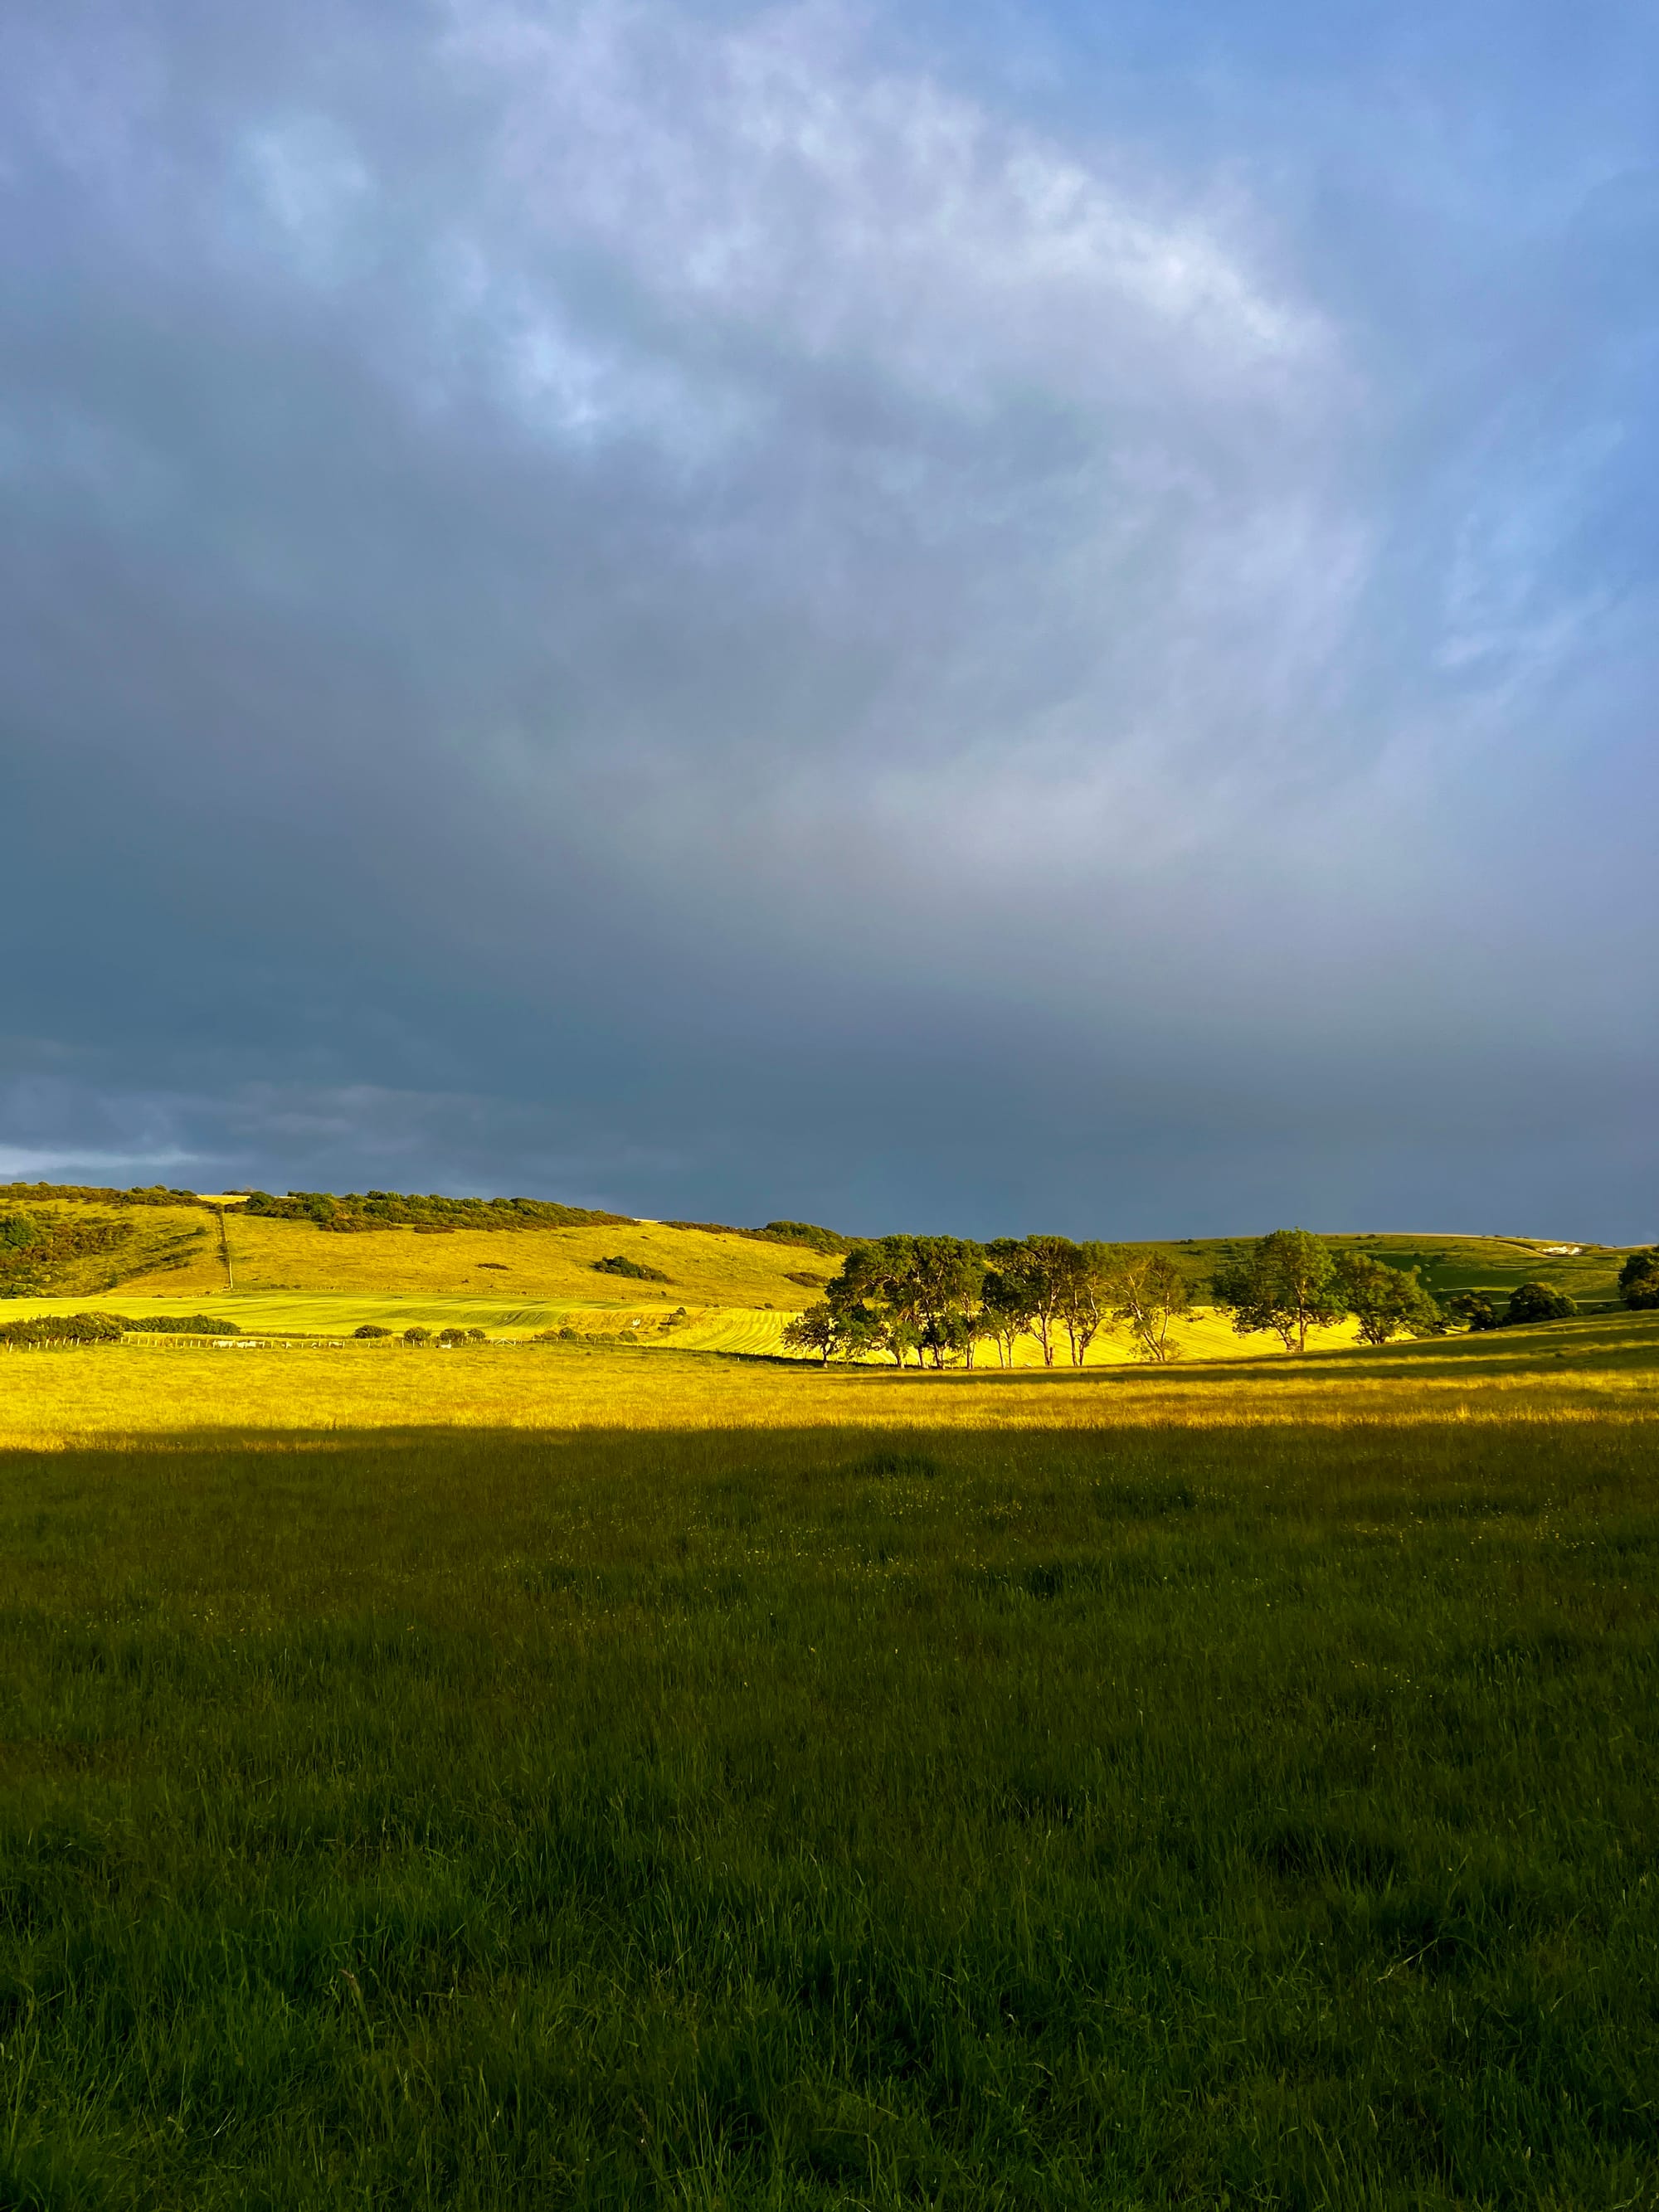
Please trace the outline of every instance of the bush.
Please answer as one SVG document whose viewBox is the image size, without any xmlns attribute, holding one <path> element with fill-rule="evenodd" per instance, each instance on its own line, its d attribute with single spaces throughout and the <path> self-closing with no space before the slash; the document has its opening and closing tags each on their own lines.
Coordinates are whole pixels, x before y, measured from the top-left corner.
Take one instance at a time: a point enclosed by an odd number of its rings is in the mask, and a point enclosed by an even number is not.
<svg viewBox="0 0 1659 2212">
<path fill-rule="evenodd" d="M 1521 1285 L 1511 1293 L 1506 1316 L 1507 1324 L 1521 1324 L 1556 1321 L 1575 1316 L 1579 1310 L 1571 1296 L 1547 1284 L 1534 1281 Z"/>
<path fill-rule="evenodd" d="M 1446 1310 L 1453 1320 L 1461 1322 L 1470 1333 L 1495 1329 L 1500 1325 L 1492 1298 L 1482 1293 L 1461 1293 L 1448 1301 Z"/>
<path fill-rule="evenodd" d="M 384 1326 L 365 1322 L 352 1332 L 354 1339 L 362 1340 L 379 1340 L 389 1338 L 394 1332 Z"/>
<path fill-rule="evenodd" d="M 0 1296 L 25 1297 L 48 1293 L 57 1287 L 56 1278 L 76 1261 L 114 1251 L 131 1240 L 134 1233 L 132 1224 L 96 1218 L 34 1214 L 26 1211 L 0 1212 Z"/>
<path fill-rule="evenodd" d="M 665 1272 L 631 1260 L 623 1255 L 614 1255 L 592 1262 L 592 1271 L 642 1281 L 667 1282 L 672 1279 Z"/>
<path fill-rule="evenodd" d="M 406 1329 L 403 1335 L 403 1341 L 410 1346 L 423 1346 L 433 1342 L 433 1331 L 422 1326 L 416 1325 Z"/>
<path fill-rule="evenodd" d="M 489 1340 L 484 1332 L 480 1328 L 452 1327 L 442 1329 L 438 1334 L 437 1342 L 441 1347 L 453 1348 L 467 1345 L 485 1343 Z"/>
<path fill-rule="evenodd" d="M 1627 1308 L 1633 1310 L 1659 1310 L 1659 1246 L 1630 1253 L 1621 1266 L 1618 1279 L 1620 1296 Z"/>
<path fill-rule="evenodd" d="M 122 1317 L 100 1314 L 82 1313 L 74 1315 L 37 1316 L 0 1327 L 0 1342 L 18 1348 L 34 1348 L 57 1345 L 118 1342 L 125 1332 Z"/>
<path fill-rule="evenodd" d="M 150 1316 L 125 1319 L 121 1325 L 129 1332 L 234 1336 L 240 1334 L 240 1326 L 234 1322 L 202 1315 L 191 1316 Z"/>
<path fill-rule="evenodd" d="M 666 1227 L 769 1243 L 804 1246 L 832 1256 L 843 1256 L 854 1241 L 818 1225 L 791 1221 L 774 1221 L 757 1230 L 716 1223 L 687 1220 L 673 1220 L 664 1223 Z"/>
</svg>

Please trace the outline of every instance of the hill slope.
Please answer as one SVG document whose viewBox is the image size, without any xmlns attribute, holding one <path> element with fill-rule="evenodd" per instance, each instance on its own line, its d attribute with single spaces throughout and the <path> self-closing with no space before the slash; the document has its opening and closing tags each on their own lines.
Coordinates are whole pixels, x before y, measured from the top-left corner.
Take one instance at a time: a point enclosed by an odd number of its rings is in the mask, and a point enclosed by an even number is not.
<svg viewBox="0 0 1659 2212">
<path fill-rule="evenodd" d="M 88 1302 L 154 1311 L 196 1311 L 209 1299 L 250 1328 L 331 1335 L 370 1320 L 391 1326 L 456 1324 L 520 1334 L 568 1323 L 589 1335 L 639 1328 L 648 1341 L 753 1352 L 775 1348 L 786 1316 L 813 1301 L 839 1268 L 837 1255 L 740 1231 L 591 1217 L 559 1227 L 453 1229 L 426 1220 L 337 1233 L 313 1218 L 251 1215 L 229 1198 L 222 1211 L 186 1193 L 48 1196 L 0 1187 L 0 1219 L 22 1210 L 49 1229 L 60 1257 L 42 1279 L 15 1279 L 33 1310 Z M 1438 1294 L 1473 1289 L 1505 1294 L 1521 1281 L 1539 1278 L 1567 1291 L 1589 1311 L 1614 1304 L 1619 1251 L 1598 1248 L 1551 1251 L 1544 1240 L 1376 1234 L 1329 1238 L 1334 1248 L 1358 1248 L 1397 1265 L 1415 1266 Z M 1216 1267 L 1248 1249 L 1249 1239 L 1214 1238 L 1164 1243 L 1202 1292 Z M 1238 1340 L 1224 1322 L 1206 1313 L 1182 1332 L 1188 1357 L 1226 1357 L 1267 1349 L 1260 1340 Z M 1115 1360 L 1125 1350 L 1103 1339 L 1097 1357 Z M 615 1259 L 641 1273 L 601 1271 L 598 1263 Z M 672 1333 L 660 1325 L 682 1307 L 689 1310 Z"/>
</svg>

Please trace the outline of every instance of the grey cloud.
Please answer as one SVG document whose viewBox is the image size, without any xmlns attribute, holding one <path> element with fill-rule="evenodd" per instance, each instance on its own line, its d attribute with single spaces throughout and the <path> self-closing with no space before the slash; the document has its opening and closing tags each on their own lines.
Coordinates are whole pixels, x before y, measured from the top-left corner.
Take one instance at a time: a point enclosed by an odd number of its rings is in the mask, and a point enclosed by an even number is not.
<svg viewBox="0 0 1659 2212">
<path fill-rule="evenodd" d="M 1295 212 L 1208 165 L 1064 135 L 888 52 L 833 9 L 308 6 L 240 15 L 158 3 L 25 9 L 7 33 L 0 650 L 16 898 L 51 924 L 12 997 L 10 1065 L 32 1081 L 47 1048 L 89 1055 L 80 1139 L 100 1150 L 94 1102 L 268 1178 L 523 1183 L 655 1212 L 857 1206 L 866 1221 L 1036 1206 L 1073 1224 L 1188 1206 L 1389 1207 L 1466 1186 L 1623 1216 L 1640 1191 L 1623 1100 L 1654 1067 L 1652 965 L 1628 931 L 1585 902 L 1651 828 L 1654 766 L 1643 744 L 1652 557 L 1617 482 L 1621 453 L 1652 483 L 1652 422 L 1629 367 L 1654 327 L 1617 272 L 1652 218 L 1640 192 L 1597 190 L 1543 279 L 1506 240 L 1486 336 L 1413 334 L 1382 242 L 1351 226 L 1376 289 L 1316 282 L 1316 236 L 1286 243 Z"/>
</svg>

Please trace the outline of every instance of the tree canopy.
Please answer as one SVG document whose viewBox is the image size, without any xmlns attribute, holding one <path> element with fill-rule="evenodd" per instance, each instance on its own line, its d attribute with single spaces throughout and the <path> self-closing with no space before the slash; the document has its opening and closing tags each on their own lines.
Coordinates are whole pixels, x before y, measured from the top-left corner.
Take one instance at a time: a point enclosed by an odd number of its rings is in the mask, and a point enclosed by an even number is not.
<svg viewBox="0 0 1659 2212">
<path fill-rule="evenodd" d="M 1337 1281 L 1349 1311 L 1355 1318 L 1362 1342 L 1378 1346 L 1401 1334 L 1421 1338 L 1445 1334 L 1446 1322 L 1439 1306 L 1422 1284 L 1417 1269 L 1394 1267 L 1367 1255 L 1345 1251 L 1336 1267 Z"/>
<path fill-rule="evenodd" d="M 1341 1320 L 1348 1310 L 1333 1255 L 1321 1238 L 1299 1228 L 1276 1231 L 1259 1240 L 1248 1257 L 1215 1274 L 1212 1292 L 1218 1308 L 1231 1313 L 1235 1331 L 1241 1334 L 1270 1331 L 1279 1334 L 1287 1351 L 1304 1352 L 1309 1328 Z"/>
</svg>

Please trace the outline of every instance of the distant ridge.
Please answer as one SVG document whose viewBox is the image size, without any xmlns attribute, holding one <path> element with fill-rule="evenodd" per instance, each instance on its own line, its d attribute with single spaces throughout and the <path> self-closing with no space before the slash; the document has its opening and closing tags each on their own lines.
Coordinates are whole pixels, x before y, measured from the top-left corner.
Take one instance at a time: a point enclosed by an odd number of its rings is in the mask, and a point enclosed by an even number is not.
<svg viewBox="0 0 1659 2212">
<path fill-rule="evenodd" d="M 378 1190 L 342 1195 L 317 1192 L 290 1192 L 282 1198 L 258 1190 L 250 1192 L 240 1210 L 246 1217 L 311 1222 L 321 1229 L 341 1234 L 364 1233 L 398 1227 L 443 1231 L 505 1231 L 606 1225 L 634 1226 L 634 1218 L 605 1211 L 568 1206 L 557 1202 L 523 1198 L 455 1198 L 439 1194 L 420 1195 Z"/>
<path fill-rule="evenodd" d="M 760 1228 L 744 1228 L 726 1224 L 686 1220 L 666 1220 L 661 1225 L 671 1229 L 738 1237 L 754 1241 L 802 1246 L 828 1255 L 843 1255 L 860 1241 L 815 1224 L 784 1220 L 773 1221 Z"/>
</svg>

